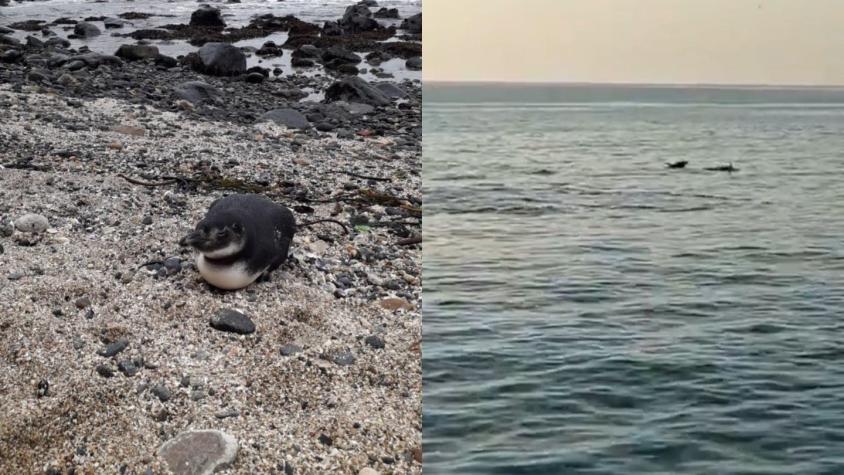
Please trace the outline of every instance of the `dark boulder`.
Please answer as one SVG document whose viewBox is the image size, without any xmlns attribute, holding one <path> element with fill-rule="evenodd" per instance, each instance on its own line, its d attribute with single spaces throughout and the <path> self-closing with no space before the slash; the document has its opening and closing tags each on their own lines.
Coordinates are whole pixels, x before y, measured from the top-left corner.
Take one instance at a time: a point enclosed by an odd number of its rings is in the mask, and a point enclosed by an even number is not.
<svg viewBox="0 0 844 475">
<path fill-rule="evenodd" d="M 141 45 L 137 44 L 133 45 L 125 44 L 119 47 L 115 54 L 115 56 L 131 61 L 150 59 L 156 59 L 159 55 L 159 51 L 157 47 L 152 45 Z"/>
<path fill-rule="evenodd" d="M 245 76 L 244 81 L 248 83 L 260 83 L 264 81 L 265 80 L 265 76 L 261 73 L 253 72 L 254 73 L 250 73 Z"/>
<path fill-rule="evenodd" d="M 322 36 L 339 36 L 343 35 L 343 30 L 337 22 L 331 21 L 326 21 L 322 29 Z"/>
<path fill-rule="evenodd" d="M 333 46 L 323 51 L 320 58 L 326 63 L 334 62 L 337 64 L 346 63 L 353 64 L 357 64 L 362 61 L 361 57 L 354 53 L 340 46 Z"/>
<path fill-rule="evenodd" d="M 344 101 L 349 102 L 357 102 L 377 106 L 386 105 L 391 102 L 389 98 L 378 89 L 374 87 L 366 81 L 357 76 L 344 78 L 330 85 L 325 92 L 325 98 L 326 102 Z"/>
<path fill-rule="evenodd" d="M 43 26 L 45 22 L 41 20 L 27 20 L 10 24 L 8 27 L 15 30 L 30 31 L 40 31 Z"/>
<path fill-rule="evenodd" d="M 422 70 L 422 57 L 417 56 L 409 59 L 407 59 L 405 64 L 408 70 Z"/>
<path fill-rule="evenodd" d="M 315 62 L 310 59 L 299 57 L 293 57 L 291 60 L 291 67 L 311 67 L 315 66 Z"/>
<path fill-rule="evenodd" d="M 68 40 L 58 37 L 51 37 L 44 43 L 48 46 L 59 48 L 69 48 L 71 44 Z"/>
<path fill-rule="evenodd" d="M 0 53 L 0 62 L 7 63 L 13 63 L 18 61 L 22 57 L 22 53 L 18 50 L 14 49 L 10 49 Z"/>
<path fill-rule="evenodd" d="M 127 23 L 126 21 L 118 18 L 109 18 L 104 18 L 103 22 L 106 29 L 116 29 L 123 28 Z"/>
<path fill-rule="evenodd" d="M 199 49 L 198 55 L 201 68 L 201 72 L 214 75 L 223 76 L 229 76 L 238 75 L 244 73 L 246 69 L 246 56 L 239 48 L 227 43 L 219 43 L 214 42 L 207 43 Z"/>
<path fill-rule="evenodd" d="M 206 83 L 199 81 L 190 81 L 177 85 L 174 89 L 174 95 L 179 98 L 185 100 L 194 104 L 198 104 L 204 102 L 218 102 L 222 94 L 214 87 Z"/>
<path fill-rule="evenodd" d="M 45 42 L 33 36 L 30 35 L 25 38 L 26 40 L 26 44 L 27 48 L 32 49 L 41 49 L 45 47 Z"/>
<path fill-rule="evenodd" d="M 261 56 L 275 57 L 282 56 L 283 52 L 282 48 L 272 41 L 268 41 L 263 44 L 260 49 L 255 52 L 256 55 Z"/>
<path fill-rule="evenodd" d="M 340 20 L 339 25 L 345 33 L 355 33 L 366 32 L 383 28 L 377 21 L 372 18 L 372 13 L 368 7 L 364 5 L 359 4 L 350 6 L 347 8 L 342 19 Z"/>
<path fill-rule="evenodd" d="M 420 34 L 422 33 L 422 12 L 407 18 L 402 22 L 400 27 L 405 30 L 411 33 Z"/>
<path fill-rule="evenodd" d="M 315 58 L 319 58 L 321 55 L 321 50 L 315 46 L 310 44 L 306 44 L 299 47 L 292 52 L 292 57 Z"/>
<path fill-rule="evenodd" d="M 174 58 L 169 56 L 163 55 L 158 55 L 155 59 L 155 63 L 160 66 L 167 68 L 172 68 L 178 66 L 178 61 Z"/>
<path fill-rule="evenodd" d="M 226 26 L 219 9 L 206 5 L 204 5 L 192 13 L 190 21 L 190 26 L 222 28 Z"/>
<path fill-rule="evenodd" d="M 145 39 L 166 40 L 172 39 L 173 35 L 167 30 L 163 29 L 141 29 L 130 33 L 130 37 L 137 40 Z"/>
<path fill-rule="evenodd" d="M 281 109 L 276 109 L 263 114 L 258 120 L 258 122 L 266 122 L 270 121 L 288 128 L 301 129 L 306 129 L 310 128 L 310 124 L 305 116 L 301 112 L 288 108 L 283 108 Z"/>
<path fill-rule="evenodd" d="M 374 17 L 378 18 L 399 19 L 399 12 L 397 8 L 393 8 L 389 9 L 384 6 L 374 13 Z"/>
<path fill-rule="evenodd" d="M 0 45 L 7 45 L 15 47 L 21 47 L 22 45 L 20 41 L 15 38 L 8 36 L 0 35 Z"/>
<path fill-rule="evenodd" d="M 89 38 L 97 36 L 101 34 L 100 29 L 95 25 L 91 23 L 87 22 L 79 22 L 74 27 L 74 33 L 77 37 L 82 38 Z"/>
<path fill-rule="evenodd" d="M 397 85 L 395 83 L 387 82 L 380 82 L 373 85 L 379 90 L 386 96 L 391 99 L 396 99 L 406 97 L 407 93 Z"/>
</svg>

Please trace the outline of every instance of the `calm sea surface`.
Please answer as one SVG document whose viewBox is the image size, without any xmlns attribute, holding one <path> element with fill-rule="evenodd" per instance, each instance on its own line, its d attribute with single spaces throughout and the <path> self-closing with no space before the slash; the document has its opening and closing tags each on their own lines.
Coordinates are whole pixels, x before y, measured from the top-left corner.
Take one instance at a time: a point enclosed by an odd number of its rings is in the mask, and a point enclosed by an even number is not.
<svg viewBox="0 0 844 475">
<path fill-rule="evenodd" d="M 577 86 L 519 87 L 428 85 L 425 90 L 424 121 L 425 254 L 424 259 L 424 440 L 425 474 L 844 474 L 844 109 L 844 90 L 671 88 Z M 741 170 L 732 174 L 703 170 L 731 162 Z M 665 161 L 689 160 L 686 170 L 668 170 Z"/>
</svg>

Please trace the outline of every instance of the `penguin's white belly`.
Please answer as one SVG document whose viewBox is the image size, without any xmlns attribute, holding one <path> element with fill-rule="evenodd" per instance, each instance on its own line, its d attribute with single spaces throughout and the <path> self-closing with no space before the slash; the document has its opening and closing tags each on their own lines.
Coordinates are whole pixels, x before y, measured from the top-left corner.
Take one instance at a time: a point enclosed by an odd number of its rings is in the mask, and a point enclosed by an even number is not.
<svg viewBox="0 0 844 475">
<path fill-rule="evenodd" d="M 207 282 L 215 287 L 228 290 L 233 290 L 243 288 L 255 281 L 261 274 L 261 272 L 254 273 L 250 273 L 246 270 L 245 265 L 238 263 L 223 266 L 210 263 L 206 260 L 203 254 L 199 254 L 196 261 L 197 267 L 200 273 Z"/>
</svg>

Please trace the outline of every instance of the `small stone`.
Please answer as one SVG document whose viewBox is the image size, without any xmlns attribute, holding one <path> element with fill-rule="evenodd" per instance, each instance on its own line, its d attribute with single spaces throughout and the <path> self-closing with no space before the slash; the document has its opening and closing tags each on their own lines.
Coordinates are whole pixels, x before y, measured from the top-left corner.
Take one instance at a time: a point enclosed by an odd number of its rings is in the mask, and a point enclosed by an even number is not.
<svg viewBox="0 0 844 475">
<path fill-rule="evenodd" d="M 127 377 L 131 377 L 138 373 L 140 369 L 135 363 L 129 360 L 125 360 L 118 363 L 118 370 L 122 373 Z"/>
<path fill-rule="evenodd" d="M 230 408 L 216 413 L 215 417 L 219 419 L 223 419 L 228 418 L 235 417 L 239 416 L 239 412 L 235 409 L 234 408 Z"/>
<path fill-rule="evenodd" d="M 172 395 L 171 391 L 167 387 L 160 384 L 153 387 L 150 391 L 162 402 L 166 402 L 171 399 Z"/>
<path fill-rule="evenodd" d="M 46 217 L 38 214 L 27 214 L 22 216 L 15 221 L 15 227 L 22 232 L 39 233 L 46 231 L 49 227 L 49 223 Z"/>
<path fill-rule="evenodd" d="M 25 274 L 21 272 L 17 271 L 14 271 L 9 274 L 7 278 L 11 281 L 15 281 L 19 280 L 24 277 Z"/>
<path fill-rule="evenodd" d="M 85 344 L 84 340 L 80 337 L 78 336 L 74 336 L 72 342 L 74 349 L 79 350 L 83 348 L 84 348 Z"/>
<path fill-rule="evenodd" d="M 121 338 L 108 344 L 104 350 L 97 352 L 98 355 L 105 357 L 112 357 L 126 349 L 129 345 L 129 341 L 125 338 Z"/>
<path fill-rule="evenodd" d="M 146 216 L 142 219 L 141 224 L 146 225 L 151 225 L 153 222 L 153 220 L 151 216 Z"/>
<path fill-rule="evenodd" d="M 79 298 L 75 301 L 75 306 L 80 310 L 90 306 L 92 304 L 91 303 L 90 299 L 86 296 Z"/>
<path fill-rule="evenodd" d="M 170 257 L 164 260 L 164 266 L 168 275 L 173 275 L 178 273 L 182 270 L 181 259 L 177 257 Z"/>
<path fill-rule="evenodd" d="M 383 339 L 376 335 L 370 335 L 364 339 L 366 344 L 375 349 L 382 349 L 385 347 L 385 343 Z"/>
<path fill-rule="evenodd" d="M 43 379 L 38 382 L 37 388 L 37 392 L 36 394 L 38 398 L 45 397 L 49 395 L 49 383 L 47 379 Z"/>
<path fill-rule="evenodd" d="M 338 354 L 334 356 L 333 360 L 337 365 L 344 366 L 348 366 L 353 364 L 356 360 L 353 354 L 349 351 L 345 351 L 345 352 Z"/>
<path fill-rule="evenodd" d="M 286 344 L 281 347 L 280 351 L 282 356 L 289 356 L 293 355 L 302 351 L 302 349 L 300 346 L 293 344 Z"/>
<path fill-rule="evenodd" d="M 319 442 L 327 446 L 332 446 L 333 444 L 333 439 L 329 436 L 325 434 L 321 434 L 319 437 Z"/>
<path fill-rule="evenodd" d="M 177 475 L 203 475 L 210 474 L 223 469 L 234 462 L 239 448 L 238 441 L 231 435 L 216 430 L 185 431 L 165 443 L 159 448 L 158 453 L 166 462 L 170 471 Z"/>
<path fill-rule="evenodd" d="M 251 319 L 245 315 L 235 310 L 229 309 L 222 309 L 210 319 L 210 325 L 214 328 L 221 331 L 230 332 L 241 334 L 251 334 L 257 329 Z"/>
<path fill-rule="evenodd" d="M 102 377 L 109 378 L 110 378 L 114 376 L 114 371 L 108 366 L 103 364 L 96 366 L 96 370 Z"/>
</svg>

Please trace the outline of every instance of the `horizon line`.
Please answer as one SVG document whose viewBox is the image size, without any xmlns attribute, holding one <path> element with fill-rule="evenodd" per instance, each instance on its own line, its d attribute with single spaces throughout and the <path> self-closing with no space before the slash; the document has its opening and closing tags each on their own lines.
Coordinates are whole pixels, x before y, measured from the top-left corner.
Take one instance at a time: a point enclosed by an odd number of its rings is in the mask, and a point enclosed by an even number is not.
<svg viewBox="0 0 844 475">
<path fill-rule="evenodd" d="M 657 82 L 601 82 L 579 81 L 518 81 L 496 80 L 427 80 L 423 78 L 423 84 L 456 85 L 495 85 L 534 86 L 538 85 L 559 86 L 603 86 L 626 87 L 677 87 L 700 88 L 718 88 L 795 89 L 844 89 L 844 84 L 776 84 L 754 83 L 697 83 L 667 82 L 663 83 Z"/>
</svg>

